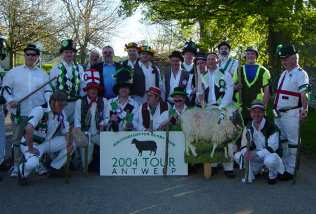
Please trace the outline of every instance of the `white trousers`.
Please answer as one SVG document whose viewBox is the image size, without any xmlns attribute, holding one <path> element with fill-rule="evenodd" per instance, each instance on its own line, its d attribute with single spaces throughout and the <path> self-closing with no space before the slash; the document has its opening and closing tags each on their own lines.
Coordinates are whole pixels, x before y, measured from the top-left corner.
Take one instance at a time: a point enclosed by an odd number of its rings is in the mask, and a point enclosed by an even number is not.
<svg viewBox="0 0 316 214">
<path fill-rule="evenodd" d="M 91 163 L 93 155 L 94 147 L 96 145 L 100 146 L 100 134 L 95 134 L 97 135 L 92 135 L 90 141 L 90 143 L 88 145 L 88 166 Z M 85 162 L 85 158 L 84 149 L 82 148 L 80 148 L 80 153 L 82 166 L 84 166 Z"/>
<path fill-rule="evenodd" d="M 67 104 L 64 109 L 64 111 L 67 117 L 67 122 L 68 120 L 69 124 L 73 124 L 74 120 L 75 106 L 76 101 L 72 102 L 67 102 Z"/>
<path fill-rule="evenodd" d="M 28 151 L 28 147 L 23 145 L 21 145 L 21 150 L 24 156 L 26 161 L 24 164 L 24 175 L 25 177 L 29 176 L 32 172 L 32 171 L 38 167 L 39 167 L 41 157 L 46 153 L 50 154 L 51 153 L 56 153 L 58 152 L 57 156 L 53 159 L 50 165 L 52 168 L 59 169 L 66 163 L 67 159 L 67 144 L 66 140 L 64 136 L 57 136 L 52 139 L 48 141 L 43 142 L 42 144 L 34 144 L 34 147 L 39 150 L 39 155 L 37 156 L 29 152 Z M 20 164 L 20 168 L 21 170 L 21 166 Z"/>
<path fill-rule="evenodd" d="M 4 161 L 5 157 L 6 138 L 5 137 L 5 118 L 3 110 L 3 105 L 0 105 L 0 166 L 3 161 Z"/>
<path fill-rule="evenodd" d="M 296 160 L 297 148 L 287 148 L 295 146 L 294 147 L 298 145 L 299 135 L 299 127 L 300 123 L 299 114 L 299 109 L 294 109 L 288 111 L 284 113 L 280 113 L 280 117 L 275 119 L 275 124 L 277 125 L 281 132 L 280 138 L 282 143 L 283 151 L 283 156 L 282 158 L 285 166 L 285 170 L 291 174 L 294 174 L 295 164 L 296 166 Z"/>
<path fill-rule="evenodd" d="M 258 151 L 254 151 L 256 155 L 254 159 L 250 161 L 251 171 L 253 175 L 257 174 L 261 171 L 263 167 L 267 168 L 269 172 L 269 179 L 273 179 L 277 177 L 278 173 L 283 174 L 284 172 L 284 166 L 282 160 L 279 156 L 279 155 L 275 153 L 271 153 L 265 149 Z M 235 152 L 234 159 L 239 165 L 242 165 L 244 155 L 245 151 L 241 151 L 236 153 Z"/>
</svg>

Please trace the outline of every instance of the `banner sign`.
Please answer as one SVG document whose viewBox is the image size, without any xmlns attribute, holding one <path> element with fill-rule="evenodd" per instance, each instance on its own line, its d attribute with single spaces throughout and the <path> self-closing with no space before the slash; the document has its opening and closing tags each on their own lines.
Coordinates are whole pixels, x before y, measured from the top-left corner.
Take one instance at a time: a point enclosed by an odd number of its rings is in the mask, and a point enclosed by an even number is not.
<svg viewBox="0 0 316 214">
<path fill-rule="evenodd" d="M 163 175 L 163 168 L 165 164 L 166 136 L 166 132 L 102 132 L 100 138 L 100 174 L 104 176 L 158 176 Z M 185 146 L 185 139 L 182 132 L 169 132 L 169 142 L 168 170 L 167 175 L 188 175 L 188 167 L 184 160 Z"/>
</svg>

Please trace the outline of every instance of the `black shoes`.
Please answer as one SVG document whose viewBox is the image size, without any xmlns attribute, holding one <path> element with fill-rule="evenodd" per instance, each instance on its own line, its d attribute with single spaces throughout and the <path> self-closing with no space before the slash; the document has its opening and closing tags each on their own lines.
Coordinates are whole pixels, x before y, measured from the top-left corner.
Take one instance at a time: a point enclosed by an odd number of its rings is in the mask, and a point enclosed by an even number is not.
<svg viewBox="0 0 316 214">
<path fill-rule="evenodd" d="M 279 179 L 282 181 L 288 181 L 293 179 L 293 175 L 289 173 L 286 171 L 284 173 L 279 175 Z"/>
<path fill-rule="evenodd" d="M 233 172 L 235 171 L 224 171 L 225 176 L 228 178 L 232 179 L 236 177 L 235 173 Z"/>
<path fill-rule="evenodd" d="M 273 185 L 277 183 L 277 178 L 272 179 L 268 178 L 267 182 L 269 185 Z"/>
</svg>

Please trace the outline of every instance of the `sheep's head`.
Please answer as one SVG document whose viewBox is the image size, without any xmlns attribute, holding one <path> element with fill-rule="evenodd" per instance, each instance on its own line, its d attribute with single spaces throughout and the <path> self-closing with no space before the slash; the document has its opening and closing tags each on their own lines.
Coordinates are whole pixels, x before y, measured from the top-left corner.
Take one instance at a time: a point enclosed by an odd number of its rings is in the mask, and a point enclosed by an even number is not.
<svg viewBox="0 0 316 214">
<path fill-rule="evenodd" d="M 137 140 L 137 139 L 134 138 L 131 142 L 131 144 L 136 144 Z"/>
</svg>

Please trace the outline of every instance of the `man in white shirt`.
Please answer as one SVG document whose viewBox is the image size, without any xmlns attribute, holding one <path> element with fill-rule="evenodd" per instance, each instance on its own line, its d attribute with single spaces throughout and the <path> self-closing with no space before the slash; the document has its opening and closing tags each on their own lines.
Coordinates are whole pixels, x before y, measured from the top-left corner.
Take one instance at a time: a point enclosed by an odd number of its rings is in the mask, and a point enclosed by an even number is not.
<svg viewBox="0 0 316 214">
<path fill-rule="evenodd" d="M 219 68 L 222 73 L 230 72 L 231 76 L 234 76 L 234 73 L 237 72 L 239 65 L 239 61 L 230 57 L 230 52 L 231 48 L 230 44 L 226 41 L 222 41 L 218 46 L 219 58 Z"/>
<path fill-rule="evenodd" d="M 160 96 L 161 92 L 159 88 L 155 87 L 151 87 L 147 93 L 147 102 L 143 104 L 139 110 L 139 126 L 138 130 L 143 131 L 152 131 L 163 130 L 167 124 L 169 120 L 169 116 L 168 111 L 169 108 L 167 103 L 162 101 L 161 97 Z"/>
<path fill-rule="evenodd" d="M 255 179 L 255 175 L 259 174 L 265 166 L 269 171 L 268 178 L 268 184 L 275 184 L 277 181 L 278 174 L 284 174 L 284 166 L 281 158 L 278 153 L 280 147 L 279 138 L 279 131 L 275 124 L 269 122 L 264 116 L 265 107 L 263 102 L 259 100 L 255 100 L 251 103 L 250 112 L 251 120 L 244 130 L 242 135 L 241 146 L 240 151 L 236 152 L 234 156 L 235 161 L 240 165 L 240 168 L 248 167 L 248 174 L 244 176 L 245 181 L 251 182 Z"/>
<path fill-rule="evenodd" d="M 170 66 L 171 64 L 170 69 L 164 72 L 163 91 L 163 97 L 165 101 L 171 104 L 173 104 L 173 100 L 171 96 L 174 90 L 174 88 L 179 87 L 186 88 L 187 93 L 190 93 L 192 90 L 192 78 L 190 78 L 190 74 L 182 69 L 181 68 L 181 62 L 183 62 L 183 58 L 181 52 L 177 51 L 173 51 L 169 56 Z"/>
<path fill-rule="evenodd" d="M 136 65 L 134 66 L 133 87 L 133 91 L 134 97 L 133 97 L 141 106 L 146 100 L 146 92 L 150 89 L 148 88 L 155 87 L 162 88 L 162 83 L 160 75 L 160 71 L 158 67 L 153 63 L 152 59 L 154 55 L 154 52 L 151 47 L 147 46 L 141 46 L 140 49 L 140 59 Z"/>
<path fill-rule="evenodd" d="M 20 154 L 19 149 L 15 149 L 15 147 L 19 147 L 21 139 L 23 135 L 24 129 L 27 123 L 28 116 L 35 107 L 40 106 L 47 105 L 49 98 L 51 94 L 51 89 L 48 83 L 43 89 L 42 89 L 31 96 L 27 99 L 20 103 L 18 102 L 26 96 L 37 89 L 44 84 L 48 82 L 49 78 L 47 74 L 44 71 L 37 67 L 37 63 L 39 59 L 40 51 L 34 44 L 29 44 L 24 50 L 25 65 L 18 66 L 10 70 L 5 76 L 3 80 L 4 93 L 4 97 L 7 103 L 7 107 L 13 116 L 15 125 L 13 139 L 14 158 L 14 165 L 11 169 L 11 176 L 17 176 L 17 165 L 19 161 Z"/>
<path fill-rule="evenodd" d="M 106 114 L 107 110 L 107 100 L 102 95 L 102 89 L 99 72 L 95 69 L 89 69 L 84 72 L 85 85 L 87 86 L 84 89 L 87 95 L 82 98 L 76 101 L 75 107 L 74 128 L 74 138 L 76 143 L 79 143 L 80 139 L 76 142 L 77 136 L 86 135 L 88 140 L 88 145 L 81 145 L 84 146 L 88 146 L 88 159 L 86 163 L 89 164 L 92 160 L 94 148 L 94 145 L 100 146 L 100 132 L 104 131 L 106 123 L 108 119 Z M 81 154 L 82 166 L 84 166 L 85 161 L 82 147 L 80 151 Z"/>
<path fill-rule="evenodd" d="M 137 43 L 133 42 L 129 42 L 131 43 L 125 44 L 125 51 L 127 51 L 128 57 L 128 59 L 122 62 L 123 66 L 128 66 L 132 69 L 134 69 L 136 63 L 138 63 L 139 52 L 139 48 Z"/>
<path fill-rule="evenodd" d="M 61 62 L 52 69 L 50 73 L 50 80 L 58 76 L 57 80 L 52 82 L 53 90 L 62 90 L 68 95 L 67 106 L 65 107 L 65 111 L 68 119 L 70 123 L 73 123 L 74 117 L 75 102 L 84 94 L 83 90 L 84 86 L 83 75 L 83 67 L 75 63 L 75 59 L 76 49 L 73 40 L 69 39 L 66 39 L 61 42 L 60 55 L 61 53 Z"/>
<path fill-rule="evenodd" d="M 300 135 L 299 131 L 300 127 L 300 120 L 306 118 L 308 113 L 308 94 L 310 87 L 308 74 L 299 65 L 299 56 L 297 51 L 293 45 L 278 45 L 277 52 L 281 60 L 282 64 L 285 69 L 280 76 L 274 102 L 275 123 L 281 131 L 281 135 L 280 137 L 283 147 L 283 157 L 282 157 L 285 167 L 285 173 L 281 176 L 281 180 L 288 180 L 293 179 L 296 169 L 297 152 L 300 141 Z"/>
<path fill-rule="evenodd" d="M 48 169 L 50 173 L 54 173 L 62 168 L 66 162 L 67 158 L 67 153 L 72 151 L 71 150 L 72 145 L 67 143 L 65 135 L 69 133 L 69 125 L 65 114 L 63 110 L 66 104 L 67 96 L 64 92 L 59 91 L 55 91 L 50 98 L 49 104 L 50 108 L 44 108 L 40 106 L 34 108 L 29 115 L 27 124 L 25 128 L 25 133 L 20 145 L 24 158 L 24 159 L 18 168 L 19 182 L 22 185 L 27 184 L 27 180 L 31 173 L 40 166 L 41 157 L 45 154 L 51 155 L 57 152 L 57 154 L 51 162 Z"/>
<path fill-rule="evenodd" d="M 208 69 L 206 73 L 202 74 L 202 92 L 203 96 L 207 105 L 216 105 L 223 108 L 232 103 L 233 94 L 234 90 L 234 85 L 232 77 L 229 73 L 223 73 L 219 70 L 218 63 L 218 57 L 216 53 L 209 53 L 207 57 L 207 69 Z"/>
</svg>

